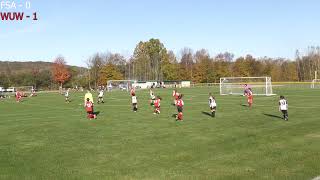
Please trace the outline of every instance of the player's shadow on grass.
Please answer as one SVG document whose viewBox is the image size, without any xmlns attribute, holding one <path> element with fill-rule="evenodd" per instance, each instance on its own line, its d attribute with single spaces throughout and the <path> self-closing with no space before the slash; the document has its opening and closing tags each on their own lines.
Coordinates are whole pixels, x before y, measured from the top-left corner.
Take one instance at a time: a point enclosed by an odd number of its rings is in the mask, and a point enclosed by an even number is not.
<svg viewBox="0 0 320 180">
<path fill-rule="evenodd" d="M 202 114 L 206 115 L 211 117 L 212 115 L 213 114 L 203 111 L 202 110 Z"/>
<path fill-rule="evenodd" d="M 282 117 L 277 115 L 269 114 L 263 113 L 263 115 L 275 118 L 282 119 Z"/>
<path fill-rule="evenodd" d="M 249 107 L 248 106 L 247 104 L 241 104 L 241 106 L 245 107 Z"/>
<path fill-rule="evenodd" d="M 99 115 L 100 113 L 100 111 L 97 111 L 92 114 Z"/>
</svg>

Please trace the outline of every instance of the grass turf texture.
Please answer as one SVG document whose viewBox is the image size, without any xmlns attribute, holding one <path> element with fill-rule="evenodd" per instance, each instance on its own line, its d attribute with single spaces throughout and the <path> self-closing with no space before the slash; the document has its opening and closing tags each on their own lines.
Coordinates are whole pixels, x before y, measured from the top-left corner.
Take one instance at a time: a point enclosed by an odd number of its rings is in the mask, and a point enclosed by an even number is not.
<svg viewBox="0 0 320 180">
<path fill-rule="evenodd" d="M 139 109 L 137 113 L 132 112 L 128 93 L 122 92 L 107 93 L 105 97 L 106 104 L 96 104 L 95 110 L 100 112 L 97 120 L 89 121 L 83 107 L 79 105 L 83 100 L 83 93 L 71 93 L 72 102 L 68 104 L 64 102 L 64 96 L 56 94 L 41 94 L 37 97 L 27 98 L 21 103 L 15 103 L 13 98 L 0 101 L 0 179 L 247 179 L 310 179 L 320 174 L 320 143 L 319 122 L 320 108 L 318 98 L 319 90 L 276 88 L 275 92 L 286 96 L 289 103 L 289 122 L 283 121 L 277 105 L 278 101 L 278 96 L 254 98 L 254 106 L 251 110 L 241 105 L 246 103 L 245 97 L 237 96 L 218 96 L 218 89 L 196 88 L 179 90 L 185 95 L 184 122 L 176 122 L 172 115 L 176 113 L 175 107 L 171 106 L 172 99 L 171 94 L 173 90 L 155 90 L 156 95 L 160 95 L 163 99 L 161 103 L 161 115 L 154 115 L 148 101 L 149 96 L 147 91 L 137 91 Z M 216 96 L 218 105 L 216 118 L 212 118 L 206 114 L 210 112 L 207 102 L 208 94 L 211 90 Z"/>
</svg>

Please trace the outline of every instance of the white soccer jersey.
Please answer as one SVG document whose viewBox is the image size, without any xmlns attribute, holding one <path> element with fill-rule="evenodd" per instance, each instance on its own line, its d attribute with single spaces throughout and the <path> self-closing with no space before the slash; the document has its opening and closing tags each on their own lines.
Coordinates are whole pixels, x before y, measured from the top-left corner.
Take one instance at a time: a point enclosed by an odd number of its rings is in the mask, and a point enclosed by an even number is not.
<svg viewBox="0 0 320 180">
<path fill-rule="evenodd" d="M 154 94 L 150 94 L 150 98 L 153 100 L 156 99 L 155 95 Z"/>
<path fill-rule="evenodd" d="M 280 110 L 288 110 L 288 105 L 287 100 L 283 99 L 282 98 L 279 102 L 280 108 Z"/>
<path fill-rule="evenodd" d="M 132 104 L 137 103 L 137 99 L 136 96 L 132 96 Z"/>
<path fill-rule="evenodd" d="M 101 97 L 103 97 L 104 93 L 103 91 L 100 91 L 98 96 Z"/>
<path fill-rule="evenodd" d="M 209 100 L 209 106 L 212 107 L 216 107 L 217 105 L 214 98 L 212 97 L 210 97 Z"/>
<path fill-rule="evenodd" d="M 69 91 L 66 91 L 65 93 L 65 97 L 68 97 L 69 95 Z"/>
</svg>

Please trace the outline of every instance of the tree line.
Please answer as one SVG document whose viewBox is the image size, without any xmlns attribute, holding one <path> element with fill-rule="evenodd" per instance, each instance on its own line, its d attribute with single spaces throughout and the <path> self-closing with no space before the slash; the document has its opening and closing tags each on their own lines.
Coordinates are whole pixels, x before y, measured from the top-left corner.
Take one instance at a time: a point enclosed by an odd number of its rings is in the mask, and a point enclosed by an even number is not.
<svg viewBox="0 0 320 180">
<path fill-rule="evenodd" d="M 314 72 L 319 70 L 320 66 L 320 47 L 309 47 L 307 51 L 303 54 L 297 50 L 295 59 L 278 58 L 262 57 L 258 58 L 251 55 L 235 58 L 234 54 L 228 52 L 220 53 L 213 56 L 205 49 L 195 50 L 188 48 L 183 48 L 177 55 L 172 51 L 167 49 L 159 39 L 151 39 L 144 42 L 142 41 L 137 44 L 131 57 L 127 58 L 119 53 L 96 53 L 86 60 L 87 68 L 79 68 L 67 66 L 66 60 L 61 56 L 57 57 L 53 62 L 50 69 L 31 69 L 21 73 L 12 73 L 10 70 L 2 71 L 0 75 L 0 86 L 21 86 L 32 85 L 39 88 L 56 88 L 63 85 L 65 87 L 87 87 L 94 88 L 100 85 L 106 85 L 108 80 L 117 80 L 126 79 L 142 81 L 146 81 L 150 80 L 163 81 L 190 80 L 195 83 L 218 83 L 221 77 L 232 77 L 267 76 L 271 76 L 273 81 L 311 81 L 314 77 Z"/>
<path fill-rule="evenodd" d="M 96 54 L 87 61 L 88 66 L 94 86 L 101 84 L 105 84 L 106 81 L 112 79 L 128 79 L 144 81 L 151 80 L 161 81 L 172 80 L 190 80 L 195 83 L 215 83 L 219 82 L 220 77 L 232 77 L 267 76 L 271 76 L 273 81 L 311 81 L 314 77 L 314 72 L 320 70 L 320 47 L 310 47 L 304 55 L 297 50 L 295 59 L 277 58 L 264 57 L 256 58 L 251 55 L 235 58 L 234 54 L 228 52 L 220 53 L 215 56 L 211 56 L 206 48 L 195 51 L 189 48 L 184 48 L 177 54 L 170 50 L 166 49 L 159 39 L 151 39 L 143 43 L 142 41 L 137 44 L 131 57 L 127 59 L 119 53 Z M 106 66 L 113 67 L 113 70 L 109 69 L 109 74 L 107 75 Z M 102 82 L 101 78 L 105 79 Z"/>
</svg>

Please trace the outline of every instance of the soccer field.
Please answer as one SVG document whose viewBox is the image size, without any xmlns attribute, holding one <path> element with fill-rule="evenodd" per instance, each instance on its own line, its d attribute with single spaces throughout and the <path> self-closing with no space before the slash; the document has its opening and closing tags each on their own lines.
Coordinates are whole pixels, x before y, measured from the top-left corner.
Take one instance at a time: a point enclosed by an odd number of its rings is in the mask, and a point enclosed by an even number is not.
<svg viewBox="0 0 320 180">
<path fill-rule="evenodd" d="M 246 100 L 244 96 L 218 96 L 218 88 L 201 88 L 179 89 L 184 95 L 184 122 L 176 122 L 172 115 L 176 113 L 176 109 L 172 104 L 172 89 L 156 89 L 154 94 L 162 96 L 160 115 L 153 115 L 153 108 L 148 104 L 149 95 L 148 91 L 137 91 L 139 111 L 135 113 L 131 111 L 130 97 L 127 92 L 112 92 L 105 95 L 106 104 L 96 104 L 95 109 L 98 113 L 98 119 L 89 121 L 82 105 L 84 93 L 70 93 L 72 102 L 68 104 L 64 102 L 64 96 L 52 93 L 48 94 L 40 93 L 37 97 L 27 98 L 21 103 L 16 103 L 13 98 L 0 101 L 0 179 L 245 179 L 311 179 L 320 175 L 320 115 L 319 90 L 312 89 L 276 87 L 273 91 L 279 95 L 268 97 L 262 96 L 254 98 L 254 104 L 252 110 L 245 106 Z M 281 114 L 278 110 L 278 99 L 280 94 L 287 98 L 289 105 L 289 121 L 281 120 Z M 215 93 L 218 106 L 215 119 L 209 116 L 208 97 L 209 91 Z"/>
</svg>

